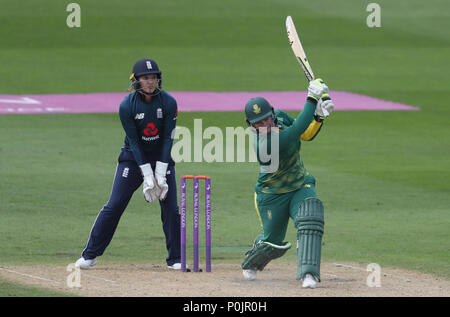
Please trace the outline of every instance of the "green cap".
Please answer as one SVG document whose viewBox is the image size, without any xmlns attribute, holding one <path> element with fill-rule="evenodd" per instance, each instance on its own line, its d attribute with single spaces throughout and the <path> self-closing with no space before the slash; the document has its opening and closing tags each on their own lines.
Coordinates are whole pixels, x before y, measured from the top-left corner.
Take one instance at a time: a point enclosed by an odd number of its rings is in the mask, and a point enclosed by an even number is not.
<svg viewBox="0 0 450 317">
<path fill-rule="evenodd" d="M 251 99 L 246 103 L 245 107 L 245 111 L 246 119 L 249 124 L 253 124 L 262 120 L 272 115 L 273 108 L 270 104 L 265 98 L 261 97 L 256 97 Z"/>
</svg>

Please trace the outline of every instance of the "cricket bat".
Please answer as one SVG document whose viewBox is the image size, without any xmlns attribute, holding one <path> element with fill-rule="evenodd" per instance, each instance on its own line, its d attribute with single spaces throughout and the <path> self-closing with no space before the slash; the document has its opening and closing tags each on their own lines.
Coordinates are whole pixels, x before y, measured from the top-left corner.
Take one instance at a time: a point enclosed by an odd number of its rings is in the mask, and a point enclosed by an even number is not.
<svg viewBox="0 0 450 317">
<path fill-rule="evenodd" d="M 299 38 L 294 24 L 290 15 L 286 19 L 286 26 L 287 34 L 289 39 L 289 43 L 296 58 L 299 62 L 303 70 L 308 81 L 314 80 L 314 75 L 303 48 Z"/>
</svg>

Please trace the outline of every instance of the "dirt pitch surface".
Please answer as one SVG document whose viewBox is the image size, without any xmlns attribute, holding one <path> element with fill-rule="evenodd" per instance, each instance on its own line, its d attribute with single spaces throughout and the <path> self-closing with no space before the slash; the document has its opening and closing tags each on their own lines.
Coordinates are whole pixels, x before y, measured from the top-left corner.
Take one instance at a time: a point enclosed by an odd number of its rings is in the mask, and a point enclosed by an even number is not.
<svg viewBox="0 0 450 317">
<path fill-rule="evenodd" d="M 450 296 L 450 281 L 439 277 L 395 268 L 381 268 L 379 287 L 369 287 L 367 281 L 370 274 L 367 270 L 367 264 L 343 263 L 323 263 L 321 269 L 321 281 L 316 289 L 302 289 L 301 282 L 296 280 L 296 264 L 270 263 L 263 272 L 258 272 L 258 280 L 246 281 L 238 264 L 213 264 L 212 272 L 186 273 L 170 270 L 163 266 L 151 264 L 131 265 L 105 265 L 100 263 L 88 270 L 81 270 L 77 280 L 77 271 L 64 266 L 0 266 L 0 277 L 16 283 L 40 287 L 83 296 L 122 297 L 126 296 L 141 297 L 145 296 L 154 297 L 306 297 L 333 297 L 337 296 L 360 297 L 377 297 L 381 296 L 394 297 L 444 297 Z M 371 279 L 372 283 L 376 283 L 377 279 Z"/>
</svg>

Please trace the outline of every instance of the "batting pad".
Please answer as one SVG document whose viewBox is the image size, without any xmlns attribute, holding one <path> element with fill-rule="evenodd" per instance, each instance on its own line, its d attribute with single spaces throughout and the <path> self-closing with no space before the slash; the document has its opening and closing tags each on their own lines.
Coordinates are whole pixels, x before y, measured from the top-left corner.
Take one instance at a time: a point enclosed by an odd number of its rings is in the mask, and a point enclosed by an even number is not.
<svg viewBox="0 0 450 317">
<path fill-rule="evenodd" d="M 291 243 L 287 242 L 283 243 L 283 245 L 277 245 L 264 241 L 260 241 L 255 244 L 253 248 L 246 253 L 247 255 L 242 264 L 242 269 L 247 269 L 258 270 L 262 271 L 267 264 L 272 260 L 280 257 L 284 255 L 291 247 Z"/>
<path fill-rule="evenodd" d="M 320 282 L 321 243 L 324 230 L 324 210 L 322 202 L 316 198 L 307 198 L 302 203 L 299 208 L 295 223 L 297 230 L 297 239 L 298 247 L 297 251 L 298 257 L 298 261 L 297 280 L 303 279 L 306 273 L 313 275 Z"/>
</svg>

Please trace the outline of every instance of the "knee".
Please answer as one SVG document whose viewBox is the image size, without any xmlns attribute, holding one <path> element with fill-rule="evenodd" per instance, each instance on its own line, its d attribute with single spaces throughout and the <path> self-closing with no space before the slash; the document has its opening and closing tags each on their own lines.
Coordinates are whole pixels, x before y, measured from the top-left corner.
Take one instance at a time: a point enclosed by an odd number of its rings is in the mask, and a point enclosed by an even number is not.
<svg viewBox="0 0 450 317">
<path fill-rule="evenodd" d="M 122 214 L 126 207 L 128 202 L 119 199 L 113 198 L 111 198 L 103 208 L 102 211 L 103 213 L 111 216 L 115 215 L 119 216 Z"/>
<path fill-rule="evenodd" d="M 312 230 L 317 231 L 323 233 L 324 225 L 324 208 L 322 202 L 317 198 L 306 198 L 300 205 L 298 211 L 295 222 L 295 225 L 298 231 L 307 230 Z"/>
</svg>

